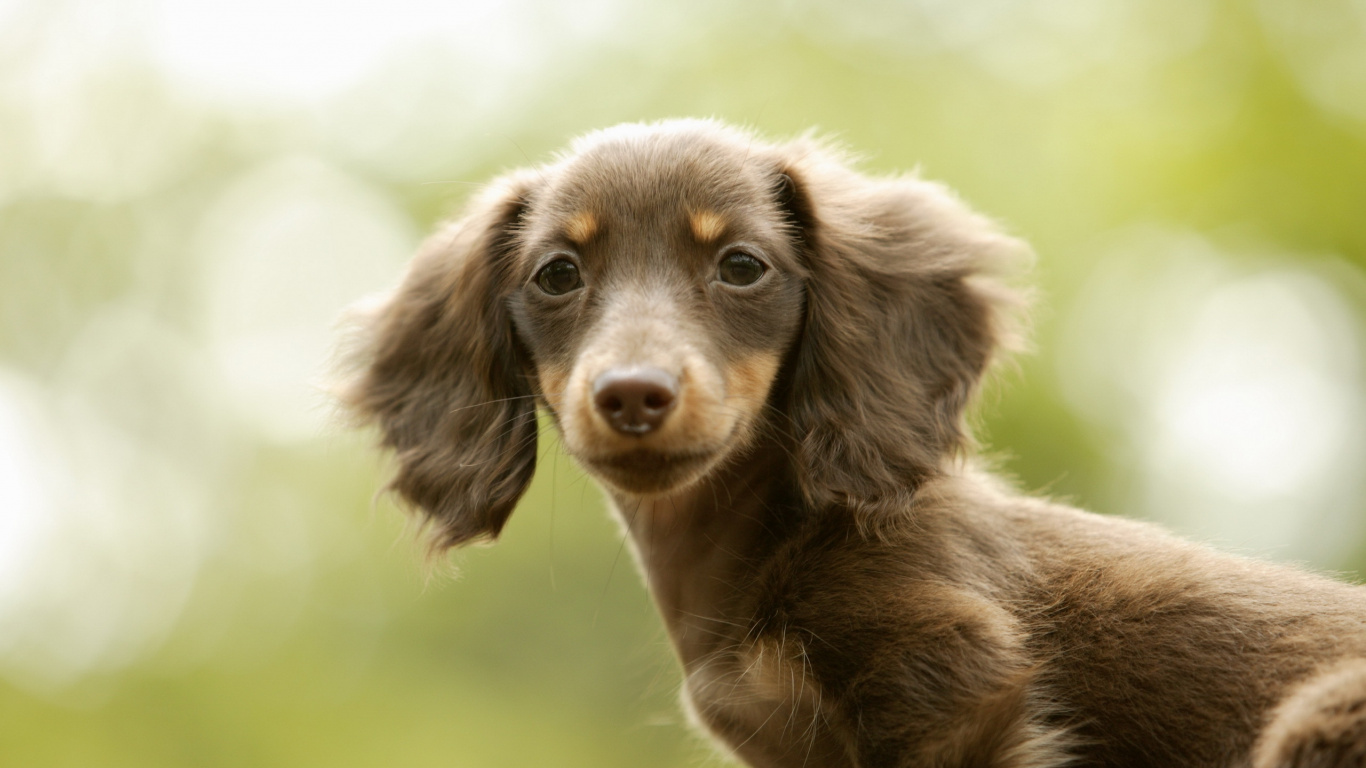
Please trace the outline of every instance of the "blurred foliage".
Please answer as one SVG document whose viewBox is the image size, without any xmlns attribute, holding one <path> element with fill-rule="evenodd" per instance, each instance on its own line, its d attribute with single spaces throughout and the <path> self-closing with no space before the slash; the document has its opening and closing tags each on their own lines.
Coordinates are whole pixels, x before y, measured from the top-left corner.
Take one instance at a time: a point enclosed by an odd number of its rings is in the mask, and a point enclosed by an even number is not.
<svg viewBox="0 0 1366 768">
<path fill-rule="evenodd" d="M 1202 529 L 1199 500 L 1211 499 L 1301 543 L 1281 549 L 1255 537 L 1230 543 L 1347 571 L 1366 564 L 1361 479 L 1363 280 L 1366 263 L 1366 11 L 1349 0 L 873 1 L 632 6 L 607 0 L 571 9 L 533 1 L 494 6 L 468 30 L 403 38 L 342 86 L 280 96 L 263 80 L 226 93 L 191 77 L 150 31 L 173 4 L 19 3 L 0 8 L 0 723 L 0 764 L 19 766 L 533 766 L 696 765 L 716 758 L 683 726 L 670 650 L 598 493 L 547 433 L 537 480 L 497 547 L 458 554 L 459 578 L 425 577 L 399 512 L 373 497 L 384 473 L 366 438 L 326 429 L 328 406 L 303 383 L 323 368 L 332 321 L 348 301 L 391 284 L 418 238 L 492 174 L 547 159 L 577 133 L 627 120 L 711 115 L 781 137 L 816 127 L 864 155 L 870 172 L 912 170 L 947 183 L 1037 249 L 1036 349 L 990 385 L 978 420 L 993 457 L 1021 485 L 1103 511 L 1152 516 L 1214 539 L 1241 528 Z M 1244 467 L 1283 468 L 1318 444 L 1330 455 L 1255 498 L 1217 486 L 1191 488 L 1168 465 L 1186 444 L 1162 431 L 1164 354 L 1221 306 L 1202 301 L 1218 296 L 1271 296 L 1304 332 L 1249 354 L 1273 368 L 1311 347 L 1299 379 L 1268 379 L 1265 402 L 1287 405 L 1287 427 L 1273 420 Z M 286 3 L 250 19 L 226 47 L 277 44 L 303 69 L 327 47 L 329 6 Z M 1112 324 L 1086 322 L 1087 296 L 1104 307 L 1136 306 Z M 408 35 L 437 7 L 408 2 L 384 13 L 411 13 Z M 1301 422 L 1341 424 L 1341 431 L 1294 432 Z M 233 13 L 202 1 L 183 5 L 217 18 Z M 1270 274 L 1265 292 L 1230 291 Z M 1286 493 L 1312 495 L 1295 518 Z"/>
</svg>

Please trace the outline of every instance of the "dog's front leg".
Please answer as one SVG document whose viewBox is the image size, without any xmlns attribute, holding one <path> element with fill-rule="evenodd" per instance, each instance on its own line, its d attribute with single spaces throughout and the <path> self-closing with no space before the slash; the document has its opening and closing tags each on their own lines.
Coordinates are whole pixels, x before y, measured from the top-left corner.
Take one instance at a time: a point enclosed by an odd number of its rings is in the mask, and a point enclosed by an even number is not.
<svg viewBox="0 0 1366 768">
<path fill-rule="evenodd" d="M 899 615 L 906 623 L 884 624 L 882 612 L 841 617 L 845 620 L 819 628 L 822 642 L 811 644 L 811 662 L 836 706 L 844 727 L 833 729 L 846 737 L 846 750 L 859 768 L 906 768 L 928 766 L 947 768 L 1057 768 L 1072 762 L 1068 734 L 1051 723 L 1059 720 L 1025 652 L 1014 619 L 995 603 L 953 587 L 923 586 L 902 592 Z"/>
<path fill-rule="evenodd" d="M 865 685 L 857 697 L 855 720 L 850 731 L 858 740 L 851 746 L 858 768 L 908 768 L 926 766 L 949 768 L 1057 768 L 1073 764 L 1068 748 L 1067 732 L 1046 725 L 1027 680 L 1020 680 L 970 705 L 962 701 L 960 710 L 928 717 L 905 706 L 905 692 L 892 692 L 892 686 Z"/>
</svg>

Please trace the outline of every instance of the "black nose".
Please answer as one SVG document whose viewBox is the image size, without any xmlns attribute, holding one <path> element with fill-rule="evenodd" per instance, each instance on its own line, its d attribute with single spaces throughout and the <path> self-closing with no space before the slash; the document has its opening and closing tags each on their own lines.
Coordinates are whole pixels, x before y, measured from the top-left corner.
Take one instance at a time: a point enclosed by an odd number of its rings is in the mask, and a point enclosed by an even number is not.
<svg viewBox="0 0 1366 768">
<path fill-rule="evenodd" d="M 652 367 L 632 367 L 607 370 L 596 379 L 593 386 L 593 397 L 596 408 L 616 431 L 628 434 L 643 435 L 658 428 L 671 410 L 676 400 L 678 389 L 677 378 L 665 371 Z"/>
</svg>

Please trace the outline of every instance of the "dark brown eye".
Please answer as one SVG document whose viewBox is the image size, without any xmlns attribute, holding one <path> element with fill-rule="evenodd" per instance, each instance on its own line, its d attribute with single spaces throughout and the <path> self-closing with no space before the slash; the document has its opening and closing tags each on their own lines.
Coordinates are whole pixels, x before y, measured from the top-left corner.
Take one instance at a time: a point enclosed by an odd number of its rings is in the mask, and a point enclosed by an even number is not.
<svg viewBox="0 0 1366 768">
<path fill-rule="evenodd" d="M 542 268 L 536 275 L 536 281 L 541 290 L 547 294 L 555 296 L 562 295 L 581 287 L 582 283 L 577 266 L 571 261 L 561 258 L 553 261 Z"/>
<path fill-rule="evenodd" d="M 733 252 L 722 259 L 718 269 L 718 276 L 721 281 L 727 284 L 737 286 L 745 286 L 755 283 L 764 273 L 766 269 L 763 263 L 747 253 L 741 252 Z"/>
</svg>

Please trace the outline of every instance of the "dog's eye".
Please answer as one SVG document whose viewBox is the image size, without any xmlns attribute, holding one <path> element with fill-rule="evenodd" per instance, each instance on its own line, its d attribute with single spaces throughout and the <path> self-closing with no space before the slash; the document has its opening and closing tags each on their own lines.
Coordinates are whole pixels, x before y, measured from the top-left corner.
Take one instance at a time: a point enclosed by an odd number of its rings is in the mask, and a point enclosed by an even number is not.
<svg viewBox="0 0 1366 768">
<path fill-rule="evenodd" d="M 574 290 L 582 286 L 579 270 L 575 264 L 566 259 L 556 259 L 545 266 L 537 273 L 536 281 L 541 290 L 550 295 L 559 296 Z"/>
<path fill-rule="evenodd" d="M 747 253 L 741 252 L 734 252 L 722 259 L 718 269 L 718 277 L 722 282 L 736 286 L 745 286 L 755 283 L 764 273 L 766 268 L 762 262 Z"/>
</svg>

